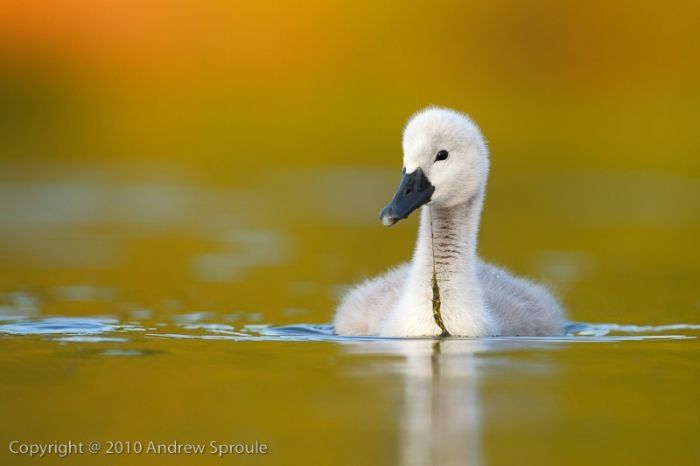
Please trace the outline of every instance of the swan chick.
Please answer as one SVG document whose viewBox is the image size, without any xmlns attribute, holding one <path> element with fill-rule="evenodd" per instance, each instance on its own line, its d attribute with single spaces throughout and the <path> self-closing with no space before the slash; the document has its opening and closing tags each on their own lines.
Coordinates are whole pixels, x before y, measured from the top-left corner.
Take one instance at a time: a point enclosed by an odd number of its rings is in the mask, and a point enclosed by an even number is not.
<svg viewBox="0 0 700 466">
<path fill-rule="evenodd" d="M 439 287 L 441 322 L 450 335 L 467 337 L 506 336 L 563 335 L 566 320 L 563 308 L 549 290 L 543 286 L 513 275 L 504 269 L 484 262 L 477 255 L 478 231 L 489 169 L 488 148 L 479 128 L 469 117 L 452 109 L 429 107 L 411 116 L 404 130 L 402 143 L 403 155 L 402 179 L 392 201 L 380 212 L 380 221 L 390 227 L 420 208 L 420 224 L 412 260 L 355 286 L 341 300 L 334 317 L 336 333 L 343 335 L 376 335 L 390 337 L 438 336 L 443 333 L 433 314 L 433 274 Z"/>
</svg>

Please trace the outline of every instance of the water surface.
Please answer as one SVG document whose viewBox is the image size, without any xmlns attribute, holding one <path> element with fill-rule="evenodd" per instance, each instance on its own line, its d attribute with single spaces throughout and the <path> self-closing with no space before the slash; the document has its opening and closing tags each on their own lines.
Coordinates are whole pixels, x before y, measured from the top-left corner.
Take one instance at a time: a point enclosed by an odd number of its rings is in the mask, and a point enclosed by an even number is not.
<svg viewBox="0 0 700 466">
<path fill-rule="evenodd" d="M 569 173 L 532 173 L 524 178 L 505 173 L 494 182 L 486 207 L 480 247 L 483 257 L 549 283 L 562 298 L 573 322 L 567 335 L 555 338 L 419 339 L 346 338 L 335 335 L 327 323 L 345 286 L 409 258 L 416 225 L 413 218 L 388 231 L 380 226 L 375 215 L 394 187 L 396 172 L 369 168 L 329 168 L 261 173 L 232 185 L 205 183 L 185 170 L 112 165 L 35 167 L 6 165 L 0 199 L 0 395 L 4 421 L 0 429 L 2 464 L 61 463 L 61 458 L 32 459 L 9 454 L 6 442 L 98 441 L 267 443 L 268 454 L 248 457 L 99 455 L 105 464 L 218 464 L 235 461 L 256 464 L 463 464 L 480 465 L 699 464 L 700 311 L 698 253 L 694 245 L 700 226 L 696 205 L 687 200 L 700 193 L 696 179 L 634 176 Z M 70 457 L 70 464 L 94 464 L 96 457 L 87 454 Z M 365 188 L 351 200 L 345 194 L 359 183 Z M 586 205 L 573 216 L 571 205 Z M 647 198 L 646 209 L 634 201 Z M 294 207 L 280 202 L 293 198 Z"/>
</svg>

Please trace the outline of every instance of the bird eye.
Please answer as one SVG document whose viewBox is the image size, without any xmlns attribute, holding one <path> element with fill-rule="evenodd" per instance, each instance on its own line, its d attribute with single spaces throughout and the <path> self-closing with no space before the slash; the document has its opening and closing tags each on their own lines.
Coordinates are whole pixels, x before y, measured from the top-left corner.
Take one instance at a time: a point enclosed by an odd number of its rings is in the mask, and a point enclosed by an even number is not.
<svg viewBox="0 0 700 466">
<path fill-rule="evenodd" d="M 447 159 L 449 154 L 448 151 L 444 150 L 440 150 L 437 154 L 434 162 L 446 160 Z"/>
</svg>

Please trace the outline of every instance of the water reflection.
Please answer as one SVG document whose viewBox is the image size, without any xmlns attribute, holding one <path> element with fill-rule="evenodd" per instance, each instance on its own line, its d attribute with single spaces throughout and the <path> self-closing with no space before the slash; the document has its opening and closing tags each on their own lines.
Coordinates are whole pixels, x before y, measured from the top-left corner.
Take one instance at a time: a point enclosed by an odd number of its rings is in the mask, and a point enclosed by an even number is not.
<svg viewBox="0 0 700 466">
<path fill-rule="evenodd" d="M 397 447 L 400 464 L 407 466 L 430 464 L 439 465 L 483 465 L 482 435 L 485 404 L 481 401 L 481 392 L 486 374 L 484 354 L 530 348 L 557 348 L 552 342 L 535 339 L 459 339 L 452 338 L 440 340 L 388 340 L 346 346 L 347 351 L 354 354 L 383 355 L 399 356 L 399 362 L 390 366 L 384 365 L 377 369 L 381 371 L 393 370 L 403 377 L 403 398 L 398 422 L 400 434 Z"/>
<path fill-rule="evenodd" d="M 513 351 L 530 350 L 546 351 L 561 350 L 574 343 L 596 343 L 649 340 L 690 339 L 695 337 L 683 335 L 606 335 L 611 332 L 638 333 L 642 332 L 659 333 L 670 330 L 680 330 L 691 332 L 700 326 L 680 324 L 655 327 L 622 326 L 614 324 L 581 324 L 571 324 L 569 333 L 566 337 L 554 338 L 424 339 L 391 339 L 367 341 L 345 340 L 343 347 L 347 353 L 367 355 L 373 366 L 370 377 L 391 372 L 399 374 L 402 378 L 403 392 L 398 419 L 399 437 L 396 447 L 400 464 L 406 466 L 431 464 L 438 465 L 483 465 L 483 419 L 494 418 L 494 413 L 487 412 L 488 406 L 483 400 L 485 380 L 499 368 L 504 358 L 493 357 L 499 355 L 512 355 Z M 524 370 L 531 374 L 552 377 L 558 368 L 552 359 L 541 364 L 522 363 L 514 367 L 510 359 L 506 364 L 507 371 Z M 378 356 L 394 356 L 390 364 Z"/>
<path fill-rule="evenodd" d="M 449 339 L 437 340 L 430 339 L 412 340 L 386 340 L 345 346 L 347 353 L 358 354 L 399 356 L 399 362 L 375 368 L 380 372 L 395 371 L 403 377 L 403 397 L 400 414 L 398 419 L 400 436 L 397 447 L 400 464 L 407 466 L 431 464 L 440 465 L 481 465 L 483 456 L 481 444 L 483 405 L 480 400 L 481 385 L 484 374 L 479 368 L 481 354 L 492 351 L 539 346 L 535 341 L 510 341 L 503 339 Z"/>
<path fill-rule="evenodd" d="M 459 339 L 451 338 L 440 340 L 387 340 L 368 343 L 347 345 L 346 350 L 353 354 L 382 355 L 399 356 L 399 361 L 389 366 L 383 365 L 377 368 L 381 372 L 392 371 L 397 372 L 403 377 L 403 397 L 399 418 L 398 458 L 401 465 L 409 466 L 429 464 L 440 465 L 483 465 L 482 440 L 482 422 L 484 405 L 481 400 L 481 391 L 485 372 L 483 368 L 484 360 L 479 357 L 485 353 L 545 346 L 554 349 L 554 345 L 543 341 L 510 339 Z"/>
<path fill-rule="evenodd" d="M 375 350 L 388 354 L 401 355 L 404 359 L 400 367 L 404 380 L 404 398 L 399 419 L 400 436 L 398 446 L 399 463 L 406 466 L 431 464 L 440 465 L 482 465 L 481 441 L 481 404 L 479 400 L 480 375 L 477 369 L 476 354 L 485 349 L 487 342 L 476 340 L 419 340 L 415 341 L 383 342 L 370 346 Z"/>
<path fill-rule="evenodd" d="M 398 412 L 380 421 L 396 429 L 398 436 L 388 445 L 401 465 L 481 465 L 492 461 L 493 426 L 519 423 L 518 429 L 530 427 L 533 402 L 543 402 L 534 413 L 551 407 L 548 419 L 557 420 L 560 414 L 552 404 L 556 402 L 539 383 L 566 379 L 573 363 L 566 358 L 587 353 L 572 351 L 575 345 L 582 349 L 595 345 L 613 351 L 604 354 L 617 358 L 634 353 L 620 350 L 623 345 L 644 341 L 655 348 L 669 348 L 657 343 L 691 338 L 700 326 L 678 324 L 656 327 L 578 324 L 569 327 L 570 334 L 560 338 L 416 339 L 349 338 L 335 334 L 332 326 L 303 324 L 280 326 L 222 323 L 216 314 L 203 311 L 170 315 L 143 313 L 148 321 L 124 322 L 114 317 L 49 317 L 7 321 L 0 325 L 0 337 L 18 344 L 34 341 L 50 354 L 59 354 L 70 368 L 79 359 L 86 373 L 114 366 L 120 358 L 136 358 L 128 364 L 140 364 L 144 356 L 157 356 L 157 364 L 143 364 L 145 376 L 160 383 L 164 373 L 178 372 L 180 364 L 188 360 L 192 366 L 206 365 L 200 374 L 207 388 L 202 391 L 209 397 L 213 386 L 239 386 L 249 374 L 273 379 L 282 366 L 291 372 L 279 380 L 295 380 L 312 366 L 316 372 L 320 361 L 328 361 L 322 376 L 313 383 L 325 383 L 325 375 L 336 378 L 334 371 L 342 372 L 341 383 L 347 383 L 347 374 L 358 375 L 362 382 L 381 383 L 383 388 L 375 393 L 397 399 Z M 309 409 L 304 403 L 317 394 L 304 385 L 291 400 L 295 407 L 304 412 Z M 587 364 L 597 370 L 577 376 L 574 386 L 591 375 L 598 376 L 591 389 L 607 384 L 608 372 L 598 373 L 601 365 Z M 343 394 L 333 398 L 322 409 L 357 409 Z M 266 402 L 285 405 L 289 402 L 272 390 Z M 350 426 L 356 432 L 365 432 L 369 428 L 364 423 Z M 336 351 L 351 357 L 326 359 Z M 221 373 L 230 378 L 230 383 L 219 385 Z M 617 360 L 625 367 L 633 367 L 627 359 Z M 215 415 L 221 410 L 218 405 L 209 412 Z M 278 342 L 274 345 L 265 345 L 260 342 Z M 241 313 L 241 320 L 246 321 L 246 313 Z M 68 378 L 71 372 L 59 374 Z M 534 391 L 528 395 L 524 387 Z M 257 419 L 258 411 L 249 419 Z"/>
</svg>

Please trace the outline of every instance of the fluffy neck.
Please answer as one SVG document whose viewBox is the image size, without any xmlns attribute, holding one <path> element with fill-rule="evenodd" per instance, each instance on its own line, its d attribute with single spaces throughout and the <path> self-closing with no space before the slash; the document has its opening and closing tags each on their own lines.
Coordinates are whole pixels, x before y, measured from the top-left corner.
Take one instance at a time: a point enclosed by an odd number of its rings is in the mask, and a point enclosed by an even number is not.
<svg viewBox="0 0 700 466">
<path fill-rule="evenodd" d="M 449 208 L 426 206 L 422 208 L 418 237 L 409 277 L 402 302 L 397 310 L 396 321 L 404 320 L 403 327 L 415 334 L 417 328 L 423 327 L 423 334 L 439 334 L 440 330 L 434 321 L 432 311 L 432 276 L 434 267 L 440 292 L 442 319 L 448 332 L 453 335 L 466 336 L 483 336 L 495 333 L 494 324 L 486 308 L 477 275 L 478 260 L 476 253 L 478 231 L 483 201 L 483 191 L 467 201 Z"/>
</svg>

